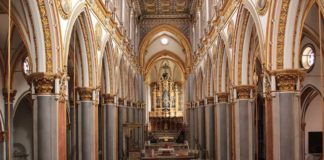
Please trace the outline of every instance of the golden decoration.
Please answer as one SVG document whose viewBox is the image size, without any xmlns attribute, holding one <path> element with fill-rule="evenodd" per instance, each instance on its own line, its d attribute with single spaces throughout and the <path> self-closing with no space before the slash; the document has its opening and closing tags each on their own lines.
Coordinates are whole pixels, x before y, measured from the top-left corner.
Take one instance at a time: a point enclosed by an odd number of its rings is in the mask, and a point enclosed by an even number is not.
<svg viewBox="0 0 324 160">
<path fill-rule="evenodd" d="M 131 107 L 131 103 L 133 102 L 130 101 L 128 101 L 126 102 L 127 106 Z"/>
<path fill-rule="evenodd" d="M 287 69 L 285 70 L 276 70 L 272 72 L 275 76 L 276 77 L 277 87 L 279 90 L 280 91 L 296 91 L 296 87 L 298 82 L 298 80 L 303 81 L 303 78 L 306 72 L 298 69 Z"/>
<path fill-rule="evenodd" d="M 80 17 L 80 23 L 82 31 L 84 38 L 86 50 L 87 56 L 88 66 L 89 74 L 88 72 L 89 78 L 89 83 L 91 87 L 93 85 L 92 70 L 92 59 L 90 47 L 88 34 L 85 24 L 82 17 L 81 19 Z"/>
<path fill-rule="evenodd" d="M 59 83 L 60 87 L 59 96 L 58 100 L 61 102 L 65 102 L 67 96 L 66 91 L 67 91 L 66 87 L 67 89 L 67 84 L 66 84 L 69 79 L 68 75 L 67 74 L 67 68 L 66 66 L 61 70 L 59 70 L 59 72 L 57 76 L 59 79 Z"/>
<path fill-rule="evenodd" d="M 234 37 L 233 39 L 234 33 L 234 23 L 232 19 L 229 23 L 227 33 L 228 31 L 228 47 L 231 48 L 232 48 L 232 46 L 233 42 L 232 44 Z"/>
<path fill-rule="evenodd" d="M 5 132 L 0 132 L 0 143 L 4 142 L 6 136 L 4 135 L 6 135 Z"/>
<path fill-rule="evenodd" d="M 113 104 L 114 103 L 114 99 L 115 95 L 109 94 L 104 94 L 102 95 L 103 103 L 104 104 Z"/>
<path fill-rule="evenodd" d="M 243 54 L 244 40 L 246 29 L 249 15 L 245 10 L 244 14 L 242 27 L 240 37 L 239 47 L 238 64 L 238 84 L 241 84 L 242 78 L 242 64 L 243 66 L 242 62 Z"/>
<path fill-rule="evenodd" d="M 223 92 L 222 93 L 218 93 L 216 94 L 218 97 L 218 102 L 220 103 L 224 103 L 228 102 L 228 99 L 229 93 Z"/>
<path fill-rule="evenodd" d="M 238 99 L 250 99 L 251 97 L 251 90 L 253 94 L 255 90 L 255 86 L 253 85 L 238 85 L 240 86 L 235 86 L 236 91 L 237 93 Z"/>
<path fill-rule="evenodd" d="M 92 95 L 93 89 L 88 87 L 79 87 L 81 88 L 77 88 L 78 92 L 80 96 L 80 100 L 83 101 L 91 101 L 92 99 Z"/>
<path fill-rule="evenodd" d="M 282 5 L 280 14 L 279 23 L 279 28 L 277 40 L 277 53 L 276 57 L 277 69 L 283 69 L 284 49 L 285 32 L 286 26 L 287 17 L 289 4 L 290 0 L 284 0 L 283 2 L 282 0 Z"/>
<path fill-rule="evenodd" d="M 214 97 L 208 97 L 206 98 L 207 102 L 207 105 L 214 104 Z"/>
<path fill-rule="evenodd" d="M 205 102 L 205 100 L 203 99 L 198 102 L 200 106 L 204 106 Z"/>
<path fill-rule="evenodd" d="M 64 19 L 68 19 L 69 15 L 70 17 L 71 11 L 71 0 L 55 0 L 56 4 L 58 7 L 59 12 Z"/>
<path fill-rule="evenodd" d="M 269 7 L 269 1 L 267 0 L 256 0 L 256 8 L 259 15 L 264 15 L 267 11 Z"/>
<path fill-rule="evenodd" d="M 9 92 L 10 96 L 10 102 L 13 102 L 16 94 L 18 92 L 15 90 L 10 90 L 10 94 Z M 5 102 L 7 102 L 8 98 L 8 89 L 7 88 L 3 88 L 3 97 Z"/>
<path fill-rule="evenodd" d="M 54 82 L 56 75 L 52 73 L 37 72 L 39 73 L 32 73 L 29 77 L 31 80 L 33 82 L 36 94 L 53 94 Z"/>
<path fill-rule="evenodd" d="M 44 0 L 38 0 L 38 5 L 41 18 L 42 25 L 44 37 L 45 43 L 46 62 L 46 71 L 51 72 L 53 71 L 52 57 L 52 45 L 50 29 L 49 22 L 46 9 L 45 2 Z"/>
<path fill-rule="evenodd" d="M 100 50 L 101 43 L 102 31 L 100 23 L 96 23 L 95 28 L 95 37 L 98 51 L 99 50 Z"/>
</svg>

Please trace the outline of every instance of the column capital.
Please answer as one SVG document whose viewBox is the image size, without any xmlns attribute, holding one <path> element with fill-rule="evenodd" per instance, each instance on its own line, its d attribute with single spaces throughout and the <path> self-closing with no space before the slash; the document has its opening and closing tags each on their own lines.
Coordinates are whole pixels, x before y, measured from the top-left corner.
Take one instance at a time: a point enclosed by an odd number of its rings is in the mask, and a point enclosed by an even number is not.
<svg viewBox="0 0 324 160">
<path fill-rule="evenodd" d="M 80 100 L 83 101 L 90 101 L 92 100 L 92 96 L 93 88 L 87 87 L 79 87 L 78 89 L 77 87 L 78 94 L 79 92 Z"/>
<path fill-rule="evenodd" d="M 3 131 L 1 131 L 0 134 L 0 143 L 4 142 L 5 138 L 5 134 L 7 134 Z"/>
<path fill-rule="evenodd" d="M 102 94 L 103 104 L 110 104 L 114 103 L 114 99 L 115 95 L 111 94 Z"/>
<path fill-rule="evenodd" d="M 131 107 L 132 103 L 131 101 L 127 100 L 126 105 L 127 103 L 127 106 Z"/>
<path fill-rule="evenodd" d="M 214 104 L 214 97 L 207 97 L 206 100 L 206 105 Z"/>
<path fill-rule="evenodd" d="M 10 102 L 13 102 L 16 94 L 18 92 L 15 90 L 10 90 L 10 94 L 9 92 L 10 96 Z M 7 102 L 8 100 L 8 89 L 7 88 L 3 88 L 3 93 L 4 101 Z"/>
<path fill-rule="evenodd" d="M 240 99 L 251 99 L 251 92 L 254 93 L 255 91 L 255 86 L 253 85 L 239 85 L 234 87 L 236 90 L 237 94 L 237 98 Z"/>
<path fill-rule="evenodd" d="M 118 100 L 118 104 L 121 105 L 125 105 L 126 107 L 127 103 L 125 103 L 125 98 L 121 97 L 119 97 Z"/>
<path fill-rule="evenodd" d="M 53 94 L 54 83 L 56 75 L 57 74 L 45 72 L 36 72 L 38 73 L 33 73 L 27 78 L 31 80 L 33 84 L 35 89 L 35 93 L 38 94 Z"/>
<path fill-rule="evenodd" d="M 201 100 L 198 102 L 200 106 L 203 106 L 205 101 L 203 98 L 202 100 Z"/>
<path fill-rule="evenodd" d="M 221 93 L 216 93 L 216 94 L 218 98 L 218 102 L 220 103 L 224 103 L 228 102 L 228 99 L 229 93 L 225 92 L 219 92 Z"/>
<path fill-rule="evenodd" d="M 275 75 L 276 83 L 277 87 L 279 90 L 280 91 L 294 91 L 298 90 L 297 87 L 298 82 L 303 81 L 303 78 L 305 74 L 305 71 L 298 69 L 286 69 L 282 70 L 276 70 L 272 71 L 272 74 Z"/>
</svg>

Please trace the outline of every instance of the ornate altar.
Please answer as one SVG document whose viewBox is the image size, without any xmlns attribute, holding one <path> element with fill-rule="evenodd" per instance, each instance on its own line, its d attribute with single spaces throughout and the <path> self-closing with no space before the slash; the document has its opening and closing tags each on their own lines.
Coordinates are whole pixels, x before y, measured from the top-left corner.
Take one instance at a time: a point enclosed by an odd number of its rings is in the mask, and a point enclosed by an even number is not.
<svg viewBox="0 0 324 160">
<path fill-rule="evenodd" d="M 181 92 L 182 84 L 172 80 L 172 76 L 170 68 L 167 64 L 163 64 L 165 65 L 161 68 L 159 81 L 151 83 L 152 91 L 152 104 L 151 111 L 149 114 L 150 123 L 150 127 L 151 131 L 173 130 L 177 130 L 182 127 L 183 119 L 183 114 L 181 104 L 182 106 L 181 100 L 182 90 Z"/>
</svg>

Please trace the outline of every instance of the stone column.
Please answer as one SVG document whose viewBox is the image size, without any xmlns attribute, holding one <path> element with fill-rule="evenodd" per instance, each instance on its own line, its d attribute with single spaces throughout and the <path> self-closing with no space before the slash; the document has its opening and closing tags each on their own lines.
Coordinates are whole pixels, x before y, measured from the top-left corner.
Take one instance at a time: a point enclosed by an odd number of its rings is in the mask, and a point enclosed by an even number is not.
<svg viewBox="0 0 324 160">
<path fill-rule="evenodd" d="M 304 74 L 301 70 L 292 70 L 281 70 L 273 71 L 273 74 L 276 81 L 276 85 L 272 86 L 271 90 L 277 89 L 278 92 L 271 93 L 269 84 L 265 84 L 266 88 L 267 98 L 266 106 L 267 110 L 266 114 L 266 118 L 267 148 L 267 158 L 270 157 L 273 159 L 282 160 L 291 159 L 298 160 L 302 159 L 301 144 L 300 140 L 301 138 L 301 126 L 300 117 L 301 113 L 300 100 L 300 82 L 303 78 Z"/>
<path fill-rule="evenodd" d="M 200 156 L 201 159 L 205 159 L 206 157 L 206 141 L 205 124 L 205 113 L 204 100 L 202 100 L 199 102 L 198 111 L 198 138 L 199 150 L 201 151 Z"/>
<path fill-rule="evenodd" d="M 4 128 L 0 128 L 0 153 L 1 157 L 0 155 L 0 160 L 5 160 L 5 153 L 6 155 L 5 147 L 6 143 L 5 145 L 5 133 L 3 129 Z"/>
<path fill-rule="evenodd" d="M 30 75 L 33 84 L 33 88 L 35 93 L 35 100 L 33 113 L 34 119 L 34 129 L 33 133 L 34 143 L 34 155 L 33 159 L 44 159 L 49 160 L 66 159 L 66 124 L 65 120 L 66 112 L 66 107 L 65 103 L 60 103 L 54 93 L 55 79 L 56 75 L 51 73 L 34 73 Z"/>
<path fill-rule="evenodd" d="M 189 142 L 189 147 L 190 149 L 194 149 L 195 143 L 195 128 L 194 113 L 194 107 L 193 109 L 194 104 L 192 103 L 188 103 L 189 116 L 188 121 L 189 119 L 189 128 L 190 132 L 189 130 L 190 135 Z"/>
<path fill-rule="evenodd" d="M 79 88 L 78 88 L 80 108 L 79 111 L 80 112 L 79 125 L 80 130 L 79 137 L 79 145 L 80 149 L 79 150 L 80 156 L 82 160 L 95 159 L 96 157 L 96 141 L 95 137 L 96 133 L 95 108 L 94 103 L 92 97 L 93 93 L 93 89 L 91 88 L 85 87 L 81 87 Z"/>
<path fill-rule="evenodd" d="M 140 108 L 137 104 L 138 103 L 132 103 L 132 104 L 134 111 L 134 123 L 139 124 Z M 137 147 L 141 146 L 139 144 L 139 136 L 140 126 L 139 128 L 135 128 L 135 143 L 139 146 Z"/>
<path fill-rule="evenodd" d="M 8 142 L 8 136 L 4 136 L 7 138 L 4 138 L 5 142 L 5 149 L 6 157 L 9 158 L 8 153 L 9 151 L 8 146 L 10 145 L 11 150 L 10 151 L 11 159 L 13 159 L 14 147 L 14 141 L 13 137 L 14 133 L 13 124 L 13 111 L 14 113 L 13 106 L 13 102 L 16 94 L 16 90 L 11 90 L 9 94 L 10 94 L 10 98 L 9 102 L 10 108 L 10 121 L 8 114 L 9 114 L 8 109 L 8 89 L 6 88 L 3 89 L 4 105 L 4 109 L 5 113 L 4 114 L 5 119 L 4 122 L 5 134 L 3 135 L 8 135 L 9 125 L 8 127 L 8 122 L 10 122 L 10 142 Z"/>
<path fill-rule="evenodd" d="M 230 124 L 230 113 L 228 101 L 228 93 L 218 93 L 217 95 L 218 101 L 215 106 L 214 119 L 215 117 L 215 143 L 216 149 L 215 154 L 216 152 L 216 158 L 214 159 L 221 160 L 229 160 L 230 158 L 230 137 L 231 139 L 230 129 L 231 125 Z"/>
<path fill-rule="evenodd" d="M 140 149 L 143 149 L 144 140 L 143 137 L 144 133 L 143 135 L 144 124 L 143 122 L 144 118 L 143 107 L 141 102 L 137 102 L 137 106 L 139 111 L 138 118 L 138 122 L 140 126 L 139 131 L 139 145 Z"/>
<path fill-rule="evenodd" d="M 195 128 L 194 133 L 195 149 L 197 149 L 198 151 L 199 147 L 199 139 L 198 135 L 199 131 L 199 127 L 197 126 L 199 126 L 198 115 L 199 102 L 195 102 L 194 111 L 194 126 Z"/>
<path fill-rule="evenodd" d="M 105 121 L 105 131 L 106 129 L 105 136 L 105 143 L 106 147 L 103 147 L 106 149 L 105 153 L 106 153 L 104 157 L 107 159 L 111 159 L 113 160 L 118 159 L 118 138 L 119 140 L 118 133 L 118 115 L 117 106 L 115 102 L 115 96 L 111 94 L 103 94 L 102 96 L 103 100 L 103 104 L 105 108 L 105 116 L 106 114 Z"/>
<path fill-rule="evenodd" d="M 125 124 L 127 120 L 127 110 L 125 100 L 121 98 L 118 99 L 119 104 L 118 109 L 118 155 L 119 159 L 123 159 L 124 157 L 123 153 L 127 152 L 125 146 L 126 148 L 125 142 L 126 144 L 125 137 L 125 133 L 124 129 L 123 124 Z"/>
<path fill-rule="evenodd" d="M 254 101 L 251 96 L 254 92 L 255 87 L 251 85 L 241 85 L 235 87 L 237 95 L 237 97 L 236 101 L 234 105 L 234 121 L 235 129 L 234 127 L 235 141 L 235 157 L 236 159 L 245 160 L 250 160 L 254 159 L 254 130 L 255 132 L 253 120 L 254 122 Z"/>
<path fill-rule="evenodd" d="M 214 130 L 214 97 L 208 97 L 206 98 L 205 107 L 205 126 L 206 144 L 206 148 L 207 152 L 206 158 L 212 160 L 216 159 L 213 157 L 215 156 L 214 151 Z"/>
</svg>

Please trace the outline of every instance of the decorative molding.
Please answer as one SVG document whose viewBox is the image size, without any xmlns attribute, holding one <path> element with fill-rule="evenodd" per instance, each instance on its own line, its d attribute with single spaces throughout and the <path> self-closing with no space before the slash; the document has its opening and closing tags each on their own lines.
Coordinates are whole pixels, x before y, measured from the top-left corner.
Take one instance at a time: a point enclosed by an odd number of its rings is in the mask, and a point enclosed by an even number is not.
<svg viewBox="0 0 324 160">
<path fill-rule="evenodd" d="M 229 93 L 223 92 L 215 94 L 218 96 L 218 103 L 224 103 L 228 102 Z"/>
<path fill-rule="evenodd" d="M 285 70 L 278 70 L 272 71 L 272 74 L 275 75 L 277 88 L 282 92 L 285 91 L 296 91 L 297 89 L 297 83 L 303 81 L 303 78 L 306 72 L 299 69 L 287 69 Z"/>
<path fill-rule="evenodd" d="M 53 72 L 53 68 L 52 59 L 53 58 L 52 51 L 52 43 L 50 30 L 50 26 L 48 18 L 47 13 L 46 7 L 45 0 L 38 0 L 38 5 L 41 19 L 43 31 L 45 43 L 45 47 L 46 63 L 46 71 L 49 72 Z"/>
<path fill-rule="evenodd" d="M 17 91 L 18 90 L 12 90 L 11 88 L 9 95 L 10 93 L 10 102 L 12 103 L 14 101 Z M 6 102 L 7 104 L 8 100 L 8 89 L 7 88 L 3 88 L 2 92 L 3 90 L 3 94 L 4 102 Z"/>
<path fill-rule="evenodd" d="M 57 74 L 50 73 L 38 72 L 36 73 L 32 73 L 29 77 L 28 79 L 32 79 L 31 80 L 33 84 L 35 89 L 35 93 L 38 94 L 42 95 L 43 94 L 53 94 L 54 83 L 56 75 Z"/>
<path fill-rule="evenodd" d="M 267 14 L 268 9 L 270 4 L 268 3 L 270 3 L 269 0 L 257 0 L 256 3 L 256 8 L 259 15 L 265 15 L 266 12 Z"/>
<path fill-rule="evenodd" d="M 206 103 L 207 105 L 214 104 L 214 97 L 207 97 L 206 99 Z"/>
<path fill-rule="evenodd" d="M 239 85 L 234 87 L 236 90 L 238 99 L 251 99 L 251 92 L 254 93 L 255 91 L 255 86 L 253 85 Z"/>
<path fill-rule="evenodd" d="M 77 88 L 80 98 L 81 101 L 91 101 L 92 99 L 93 88 L 85 87 L 81 87 Z"/>
<path fill-rule="evenodd" d="M 281 2 L 283 3 L 282 4 L 280 14 L 279 23 L 279 27 L 277 41 L 277 50 L 276 63 L 277 69 L 283 69 L 284 56 L 284 42 L 286 37 L 285 36 L 285 31 L 287 23 L 285 22 L 287 21 L 288 9 L 290 1 L 291 0 L 285 0 Z"/>
<path fill-rule="evenodd" d="M 104 94 L 102 95 L 103 103 L 104 104 L 113 104 L 114 103 L 114 99 L 115 95 L 111 94 Z"/>
<path fill-rule="evenodd" d="M 71 13 L 71 0 L 55 0 L 56 4 L 58 8 L 59 12 L 63 19 L 68 19 Z"/>
</svg>

